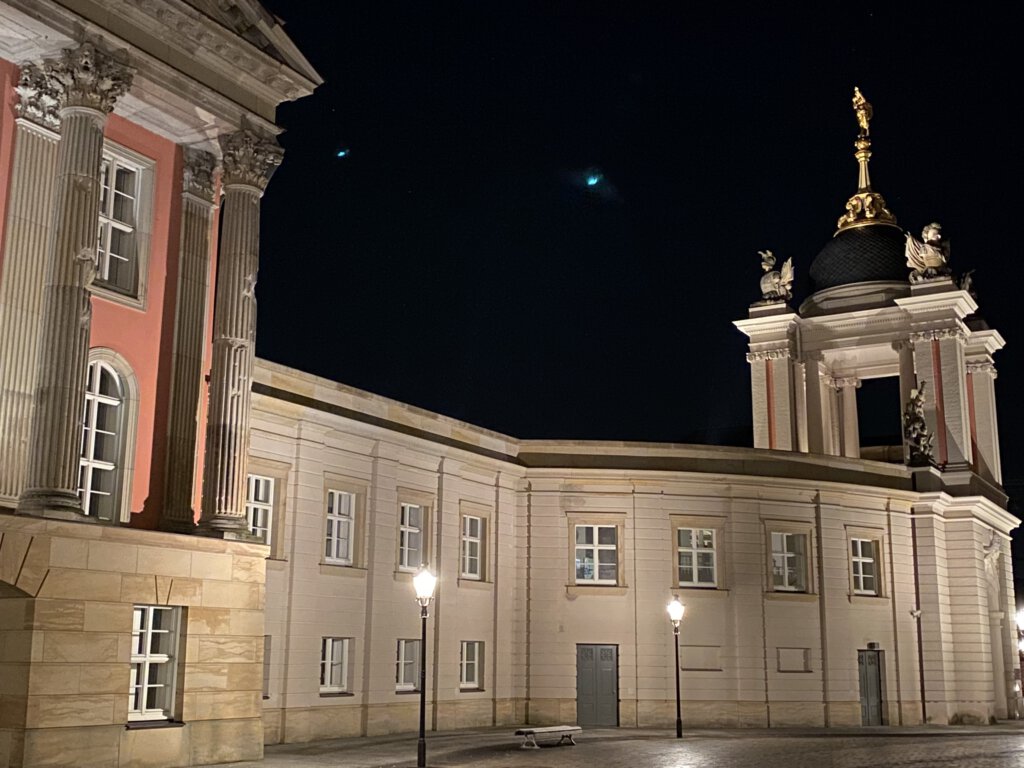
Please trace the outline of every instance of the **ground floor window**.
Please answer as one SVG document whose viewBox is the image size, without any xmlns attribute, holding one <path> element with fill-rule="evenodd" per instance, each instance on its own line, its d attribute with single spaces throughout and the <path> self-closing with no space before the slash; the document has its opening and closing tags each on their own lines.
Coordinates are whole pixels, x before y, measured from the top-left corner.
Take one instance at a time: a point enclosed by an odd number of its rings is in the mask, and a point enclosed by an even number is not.
<svg viewBox="0 0 1024 768">
<path fill-rule="evenodd" d="M 349 638 L 329 637 L 323 637 L 321 645 L 320 684 L 320 691 L 326 693 L 347 692 L 349 643 Z"/>
<path fill-rule="evenodd" d="M 462 641 L 460 653 L 460 688 L 467 689 L 478 689 L 482 687 L 482 679 L 484 642 L 479 641 Z"/>
<path fill-rule="evenodd" d="M 135 605 L 133 609 L 133 614 L 128 721 L 172 719 L 174 711 L 178 637 L 181 609 L 177 607 L 142 605 Z"/>
<path fill-rule="evenodd" d="M 406 639 L 399 639 L 397 645 L 396 674 L 396 690 L 419 690 L 420 640 Z"/>
</svg>

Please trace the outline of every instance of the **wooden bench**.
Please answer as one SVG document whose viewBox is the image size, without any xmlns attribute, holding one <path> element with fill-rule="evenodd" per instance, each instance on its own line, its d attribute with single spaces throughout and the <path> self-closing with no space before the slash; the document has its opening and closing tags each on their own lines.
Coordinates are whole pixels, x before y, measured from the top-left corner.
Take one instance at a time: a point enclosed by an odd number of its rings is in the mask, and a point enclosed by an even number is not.
<svg viewBox="0 0 1024 768">
<path fill-rule="evenodd" d="M 515 735 L 523 737 L 522 749 L 529 748 L 539 748 L 536 739 L 537 736 L 560 736 L 558 745 L 561 745 L 567 739 L 571 745 L 575 745 L 574 735 L 582 732 L 582 728 L 578 726 L 568 725 L 561 725 L 557 726 L 553 726 L 526 728 L 521 728 L 516 731 Z"/>
</svg>

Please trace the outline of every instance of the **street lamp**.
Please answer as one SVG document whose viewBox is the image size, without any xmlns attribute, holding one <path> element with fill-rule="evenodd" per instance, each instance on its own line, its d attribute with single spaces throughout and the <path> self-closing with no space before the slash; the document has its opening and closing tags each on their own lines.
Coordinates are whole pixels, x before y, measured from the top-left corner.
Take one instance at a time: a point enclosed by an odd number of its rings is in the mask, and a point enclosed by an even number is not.
<svg viewBox="0 0 1024 768">
<path fill-rule="evenodd" d="M 679 627 L 685 611 L 685 607 L 679 600 L 678 596 L 673 596 L 672 601 L 668 604 L 667 611 L 673 627 L 675 658 L 676 713 L 676 738 L 682 738 L 680 683 L 679 648 Z"/>
<path fill-rule="evenodd" d="M 413 581 L 417 602 L 420 606 L 421 626 L 421 635 L 419 681 L 420 695 L 419 724 L 419 733 L 417 759 L 417 768 L 426 768 L 425 717 L 426 671 L 426 648 L 428 608 L 432 600 L 437 578 L 425 566 L 421 566 Z"/>
</svg>

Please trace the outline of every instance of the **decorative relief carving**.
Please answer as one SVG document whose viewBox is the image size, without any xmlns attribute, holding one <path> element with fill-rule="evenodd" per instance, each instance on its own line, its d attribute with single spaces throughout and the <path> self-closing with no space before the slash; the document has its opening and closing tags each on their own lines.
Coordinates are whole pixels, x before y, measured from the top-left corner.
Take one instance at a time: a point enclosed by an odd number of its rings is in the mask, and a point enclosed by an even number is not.
<svg viewBox="0 0 1024 768">
<path fill-rule="evenodd" d="M 928 341 L 948 339 L 955 339 L 964 344 L 967 340 L 967 333 L 961 328 L 940 328 L 910 333 L 910 342 L 915 343 L 923 341 Z"/>
<path fill-rule="evenodd" d="M 75 49 L 65 49 L 59 58 L 44 61 L 43 68 L 49 85 L 57 92 L 61 107 L 83 107 L 98 110 L 108 115 L 113 109 L 116 100 L 129 90 L 135 70 L 116 61 L 110 56 L 97 50 L 92 44 L 86 43 Z"/>
<path fill-rule="evenodd" d="M 60 126 L 59 107 L 59 92 L 48 79 L 46 72 L 38 65 L 30 63 L 22 66 L 18 85 L 14 89 L 20 98 L 15 107 L 17 115 L 50 130 L 59 131 Z"/>
<path fill-rule="evenodd" d="M 772 349 L 746 353 L 746 359 L 749 364 L 757 361 L 783 359 L 787 359 L 792 357 L 791 351 L 787 348 Z"/>
<path fill-rule="evenodd" d="M 924 391 L 926 382 L 922 381 L 917 389 L 911 389 L 911 396 L 905 407 L 903 418 L 903 431 L 904 441 L 908 451 L 908 466 L 926 466 L 933 463 L 933 437 L 928 428 L 924 413 Z"/>
<path fill-rule="evenodd" d="M 862 383 L 860 379 L 856 377 L 833 377 L 831 383 L 837 390 L 847 388 L 860 388 Z"/>
<path fill-rule="evenodd" d="M 184 162 L 183 173 L 183 192 L 198 197 L 207 202 L 213 202 L 214 196 L 214 174 L 216 166 L 216 159 L 212 153 L 192 148 L 185 147 L 183 151 Z"/>
<path fill-rule="evenodd" d="M 260 136 L 248 129 L 244 129 L 235 133 L 221 136 L 220 141 L 222 150 L 223 180 L 225 186 L 238 184 L 252 186 L 264 191 L 277 166 L 282 162 L 284 151 L 273 139 Z"/>
</svg>

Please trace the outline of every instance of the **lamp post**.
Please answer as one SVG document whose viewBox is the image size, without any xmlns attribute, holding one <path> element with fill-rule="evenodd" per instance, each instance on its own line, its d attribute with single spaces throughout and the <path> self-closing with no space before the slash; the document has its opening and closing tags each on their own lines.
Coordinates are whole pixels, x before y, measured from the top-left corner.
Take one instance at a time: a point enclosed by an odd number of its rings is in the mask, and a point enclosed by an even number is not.
<svg viewBox="0 0 1024 768">
<path fill-rule="evenodd" d="M 417 602 L 420 606 L 421 626 L 421 637 L 419 675 L 420 702 L 419 715 L 419 732 L 417 756 L 417 768 L 426 768 L 425 722 L 426 680 L 426 648 L 428 608 L 432 600 L 437 578 L 423 565 L 413 579 Z"/>
<path fill-rule="evenodd" d="M 676 712 L 676 738 L 682 738 L 682 732 L 679 654 L 679 627 L 685 611 L 685 607 L 679 600 L 677 596 L 673 596 L 672 600 L 666 608 L 673 626 L 675 661 Z"/>
</svg>

